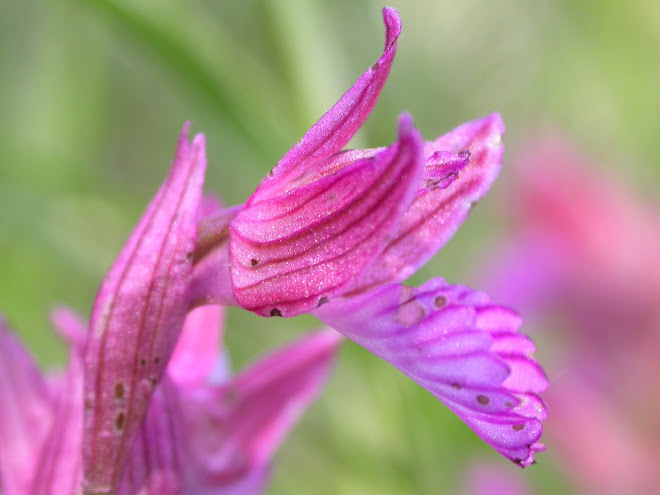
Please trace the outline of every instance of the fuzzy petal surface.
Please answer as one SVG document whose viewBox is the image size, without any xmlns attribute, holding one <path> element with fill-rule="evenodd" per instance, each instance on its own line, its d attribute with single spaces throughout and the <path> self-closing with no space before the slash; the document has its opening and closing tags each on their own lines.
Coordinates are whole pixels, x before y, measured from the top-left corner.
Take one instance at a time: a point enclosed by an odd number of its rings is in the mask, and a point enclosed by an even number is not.
<svg viewBox="0 0 660 495">
<path fill-rule="evenodd" d="M 463 124 L 449 133 L 425 145 L 425 168 L 424 177 L 412 203 L 405 213 L 384 250 L 353 288 L 358 289 L 377 284 L 405 280 L 436 253 L 454 234 L 466 218 L 472 206 L 486 194 L 500 170 L 503 151 L 502 137 L 505 129 L 501 118 L 497 113 L 483 118 Z"/>
<path fill-rule="evenodd" d="M 377 62 L 368 69 L 328 112 L 314 125 L 292 149 L 283 156 L 271 173 L 264 178 L 255 192 L 247 202 L 248 206 L 281 194 L 288 182 L 303 177 L 310 167 L 342 149 L 346 145 L 368 117 L 376 102 L 389 74 L 396 51 L 398 38 L 401 32 L 401 20 L 397 11 L 387 7 L 382 10 L 386 29 L 386 36 L 384 53 Z"/>
<path fill-rule="evenodd" d="M 102 284 L 93 307 L 85 359 L 86 371 L 84 389 L 85 405 L 83 447 L 84 494 L 109 494 L 117 491 L 126 460 L 138 429 L 145 416 L 153 390 L 160 381 L 183 326 L 190 299 L 189 289 L 196 232 L 197 211 L 202 195 L 202 186 L 206 164 L 203 135 L 197 135 L 191 144 L 187 141 L 187 124 L 181 133 L 176 154 L 170 174 L 142 217 Z"/>
<path fill-rule="evenodd" d="M 294 188 L 278 196 L 257 203 L 242 210 L 230 225 L 229 263 L 235 298 L 239 305 L 264 316 L 292 316 L 308 311 L 339 292 L 373 261 L 412 200 L 422 175 L 424 162 L 423 143 L 409 116 L 404 113 L 399 121 L 399 140 L 370 159 L 357 160 L 332 174 Z"/>
<path fill-rule="evenodd" d="M 41 452 L 55 417 L 55 404 L 46 384 L 31 357 L 13 334 L 9 330 L 0 316 L 0 485 L 3 495 L 24 495 L 29 493 Z"/>
<path fill-rule="evenodd" d="M 517 331 L 522 321 L 513 311 L 491 304 L 486 294 L 460 286 L 449 285 L 443 279 L 433 279 L 417 289 L 397 284 L 382 286 L 357 296 L 330 302 L 313 312 L 317 317 L 363 347 L 391 364 L 428 390 L 459 416 L 483 439 L 503 455 L 522 466 L 532 464 L 535 453 L 544 447 L 538 443 L 542 429 L 541 422 L 546 416 L 545 406 L 536 394 L 548 387 L 545 375 L 531 355 L 533 344 Z"/>
<path fill-rule="evenodd" d="M 342 337 L 337 332 L 327 330 L 312 334 L 261 359 L 225 385 L 194 390 L 187 389 L 182 399 L 188 463 L 193 470 L 188 479 L 193 480 L 192 493 L 225 493 L 221 487 L 227 487 L 227 493 L 248 494 L 257 492 L 236 490 L 247 479 L 254 479 L 247 486 L 261 486 L 253 473 L 263 473 L 268 467 L 274 451 L 303 411 L 316 396 L 324 383 Z M 211 487 L 218 487 L 216 491 L 211 492 Z"/>
</svg>

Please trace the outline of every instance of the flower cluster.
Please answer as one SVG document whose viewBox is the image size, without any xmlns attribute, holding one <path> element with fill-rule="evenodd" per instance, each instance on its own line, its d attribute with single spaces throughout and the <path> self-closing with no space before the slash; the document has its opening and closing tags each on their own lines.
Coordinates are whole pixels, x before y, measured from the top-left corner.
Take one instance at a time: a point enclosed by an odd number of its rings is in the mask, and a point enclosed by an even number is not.
<svg viewBox="0 0 660 495">
<path fill-rule="evenodd" d="M 424 142 L 407 113 L 399 118 L 397 141 L 388 147 L 363 150 L 342 150 L 370 113 L 389 74 L 402 26 L 397 11 L 385 8 L 386 39 L 384 53 L 278 163 L 244 204 L 225 209 L 203 199 L 202 189 L 206 164 L 204 136 L 198 134 L 190 144 L 184 127 L 169 176 L 148 207 L 100 286 L 88 326 L 66 311 L 55 313 L 55 325 L 71 347 L 70 365 L 64 377 L 43 378 L 23 349 L 3 324 L 0 360 L 0 472 L 4 495 L 35 493 L 135 494 L 140 493 L 257 493 L 267 478 L 270 457 L 279 440 L 321 386 L 342 334 L 401 370 L 443 402 L 499 452 L 522 467 L 534 463 L 546 410 L 538 395 L 548 384 L 533 356 L 534 344 L 518 331 L 522 320 L 512 310 L 492 303 L 486 294 L 436 278 L 416 289 L 402 283 L 445 244 L 493 182 L 501 164 L 503 126 L 498 114 L 467 123 L 434 141 Z M 222 306 L 234 305 L 267 317 L 311 313 L 333 329 L 313 334 L 261 361 L 231 380 L 223 370 L 217 350 Z"/>
</svg>

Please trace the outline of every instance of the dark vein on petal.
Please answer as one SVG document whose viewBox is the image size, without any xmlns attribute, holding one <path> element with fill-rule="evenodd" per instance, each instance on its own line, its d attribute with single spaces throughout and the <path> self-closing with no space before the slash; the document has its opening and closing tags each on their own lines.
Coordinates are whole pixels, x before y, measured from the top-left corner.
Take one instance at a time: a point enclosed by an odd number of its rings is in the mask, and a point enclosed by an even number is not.
<svg viewBox="0 0 660 495">
<path fill-rule="evenodd" d="M 379 195 L 371 195 L 367 197 L 358 198 L 352 203 L 337 211 L 339 215 L 333 219 L 336 224 L 338 220 L 346 216 L 348 211 L 355 207 L 355 205 L 367 201 L 367 198 L 373 198 L 373 204 L 365 210 L 363 214 L 345 225 L 341 230 L 319 242 L 305 249 L 294 254 L 267 261 L 262 261 L 259 267 L 250 271 L 255 275 L 266 268 L 275 265 L 287 263 L 293 259 L 300 258 L 315 252 L 323 250 L 328 243 L 352 229 L 355 225 L 364 221 L 364 219 L 370 216 L 379 209 L 385 199 L 390 196 L 391 192 L 399 187 L 399 183 L 394 179 L 404 174 L 405 170 L 401 174 L 392 175 L 393 180 L 387 181 L 390 185 Z M 282 275 L 295 273 L 303 269 L 313 267 L 326 262 L 338 259 L 341 255 L 331 258 L 327 258 L 317 263 L 264 278 L 254 283 L 239 288 L 240 291 L 254 286 L 260 283 L 272 280 Z M 371 236 L 368 232 L 366 237 L 354 242 L 354 246 L 345 251 L 345 253 L 350 253 L 354 251 L 356 246 L 362 243 L 363 240 Z M 380 222 L 376 225 L 378 227 L 391 220 L 390 216 L 385 216 L 384 221 Z M 397 160 L 395 159 L 389 168 L 393 168 Z M 247 264 L 241 263 L 241 266 L 247 268 Z M 390 210 L 394 209 L 398 206 L 394 205 Z M 301 233 L 296 237 L 302 237 Z M 247 240 L 246 244 L 251 245 Z M 276 244 L 280 245 L 279 240 Z"/>
</svg>

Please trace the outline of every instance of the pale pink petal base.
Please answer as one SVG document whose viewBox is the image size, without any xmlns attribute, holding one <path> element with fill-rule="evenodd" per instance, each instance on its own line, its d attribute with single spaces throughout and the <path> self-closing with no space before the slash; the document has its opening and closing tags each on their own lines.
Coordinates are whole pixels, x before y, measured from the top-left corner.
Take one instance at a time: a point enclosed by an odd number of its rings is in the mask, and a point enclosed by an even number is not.
<svg viewBox="0 0 660 495">
<path fill-rule="evenodd" d="M 530 340 L 518 332 L 520 318 L 510 310 L 491 304 L 486 295 L 461 286 L 452 286 L 440 279 L 433 279 L 418 289 L 401 285 L 382 286 L 363 294 L 329 303 L 316 310 L 314 314 L 327 324 L 391 364 L 431 392 L 467 423 L 478 435 L 506 457 L 524 467 L 534 462 L 534 453 L 544 449 L 538 442 L 542 432 L 541 422 L 546 416 L 545 406 L 536 394 L 547 388 L 547 381 L 541 369 L 531 355 L 534 349 Z"/>
<path fill-rule="evenodd" d="M 219 355 L 220 344 L 225 310 L 223 306 L 210 305 L 193 309 L 186 318 L 183 329 L 167 368 L 168 375 L 173 382 L 182 387 L 195 387 L 207 384 L 207 380 L 216 366 Z"/>
</svg>

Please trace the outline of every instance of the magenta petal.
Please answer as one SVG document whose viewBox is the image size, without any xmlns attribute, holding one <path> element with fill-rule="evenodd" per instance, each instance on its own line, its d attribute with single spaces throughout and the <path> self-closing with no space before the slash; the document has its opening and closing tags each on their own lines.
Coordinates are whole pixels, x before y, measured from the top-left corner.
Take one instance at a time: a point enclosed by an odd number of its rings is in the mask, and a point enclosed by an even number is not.
<svg viewBox="0 0 660 495">
<path fill-rule="evenodd" d="M 365 287 L 380 283 L 405 280 L 436 253 L 453 235 L 465 219 L 474 203 L 484 196 L 499 172 L 503 152 L 502 137 L 505 128 L 499 114 L 493 114 L 487 117 L 464 124 L 433 142 L 427 143 L 425 147 L 426 164 L 425 177 L 415 198 L 403 217 L 389 244 L 354 288 Z M 468 157 L 468 163 L 463 162 Z"/>
<path fill-rule="evenodd" d="M 56 414 L 54 424 L 46 440 L 44 448 L 35 472 L 35 480 L 32 488 L 31 495 L 49 495 L 74 494 L 79 493 L 80 486 L 82 479 L 82 456 L 81 447 L 82 443 L 83 405 L 83 368 L 82 357 L 78 350 L 74 349 L 71 353 L 70 361 L 63 389 L 57 398 Z"/>
<path fill-rule="evenodd" d="M 198 484 L 192 493 L 206 493 L 209 487 L 232 487 L 256 471 L 261 471 L 268 466 L 276 448 L 307 406 L 316 396 L 326 378 L 341 339 L 339 334 L 330 329 L 310 335 L 262 359 L 242 372 L 229 383 L 221 386 L 188 392 L 182 403 L 185 420 L 187 449 L 190 463 L 197 470 L 189 476 Z"/>
<path fill-rule="evenodd" d="M 278 163 L 271 173 L 266 176 L 246 205 L 252 205 L 281 193 L 280 188 L 283 184 L 302 176 L 309 167 L 339 151 L 347 144 L 369 115 L 375 104 L 389 73 L 396 50 L 398 38 L 401 32 L 401 22 L 398 12 L 392 8 L 383 8 L 383 16 L 386 28 L 385 50 L 380 59 L 366 71 L 342 97 L 303 137 Z"/>
<path fill-rule="evenodd" d="M 189 305 L 189 289 L 196 232 L 196 221 L 206 163 L 203 135 L 196 136 L 192 144 L 187 143 L 187 124 L 181 134 L 171 172 L 156 196 L 152 201 L 101 286 L 92 311 L 86 354 L 84 439 L 83 444 L 84 474 L 84 492 L 99 494 L 116 492 L 135 434 L 146 413 L 149 401 L 155 386 L 160 381 L 182 328 Z"/>
<path fill-rule="evenodd" d="M 186 318 L 181 335 L 177 343 L 167 369 L 169 377 L 179 386 L 200 386 L 205 384 L 219 357 L 219 348 L 222 330 L 222 324 L 224 316 L 224 308 L 220 306 L 202 306 L 191 311 Z"/>
<path fill-rule="evenodd" d="M 123 495 L 143 494 L 148 495 L 178 495 L 182 493 L 185 481 L 184 466 L 186 461 L 183 450 L 181 416 L 177 391 L 166 375 L 154 393 L 150 402 L 147 415 L 136 436 L 123 477 L 118 494 Z"/>
<path fill-rule="evenodd" d="M 230 225 L 230 269 L 235 298 L 240 306 L 266 316 L 293 316 L 313 308 L 341 290 L 378 255 L 385 241 L 411 200 L 422 173 L 423 155 L 421 138 L 408 115 L 402 115 L 399 125 L 399 141 L 370 159 L 359 160 L 332 174 L 295 188 L 284 194 L 245 208 Z"/>
<path fill-rule="evenodd" d="M 30 492 L 30 488 L 41 451 L 54 420 L 55 410 L 54 402 L 40 373 L 32 359 L 15 336 L 11 334 L 0 316 L 0 483 L 3 495 L 22 495 Z"/>
<path fill-rule="evenodd" d="M 440 279 L 433 279 L 417 289 L 401 285 L 382 286 L 356 296 L 332 301 L 314 311 L 316 316 L 354 341 L 388 362 L 431 392 L 457 414 L 483 439 L 508 458 L 522 466 L 533 462 L 534 453 L 543 447 L 537 443 L 541 434 L 541 420 L 545 419 L 545 406 L 535 393 L 544 390 L 548 383 L 542 371 L 529 355 L 530 345 L 524 341 L 514 350 L 512 336 L 526 338 L 517 332 L 520 325 L 520 318 L 509 310 L 490 304 L 485 294 L 460 286 L 452 286 Z M 502 339 L 507 340 L 504 346 L 497 343 Z"/>
</svg>

